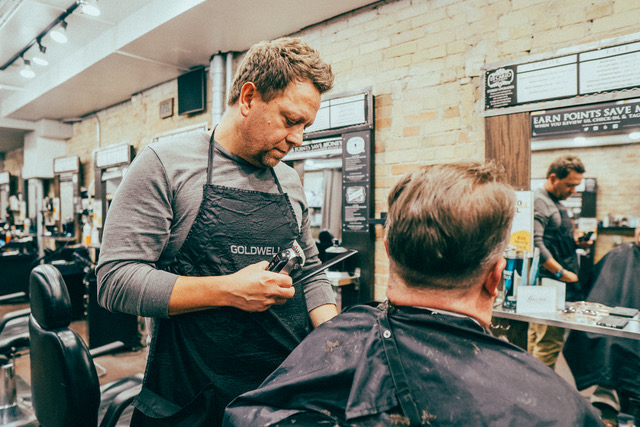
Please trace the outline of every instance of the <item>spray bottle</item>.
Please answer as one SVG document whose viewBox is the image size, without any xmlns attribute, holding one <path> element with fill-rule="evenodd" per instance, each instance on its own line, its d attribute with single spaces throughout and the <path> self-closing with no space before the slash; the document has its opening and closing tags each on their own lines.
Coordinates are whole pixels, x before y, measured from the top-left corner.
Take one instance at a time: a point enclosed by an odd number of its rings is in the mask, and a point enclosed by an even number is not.
<svg viewBox="0 0 640 427">
<path fill-rule="evenodd" d="M 516 261 L 516 250 L 512 248 L 509 248 L 505 256 L 506 258 L 506 266 L 503 272 L 504 284 L 504 295 L 503 308 L 506 309 L 511 310 L 515 309 L 516 303 L 514 292 L 514 286 L 513 279 Z"/>
</svg>

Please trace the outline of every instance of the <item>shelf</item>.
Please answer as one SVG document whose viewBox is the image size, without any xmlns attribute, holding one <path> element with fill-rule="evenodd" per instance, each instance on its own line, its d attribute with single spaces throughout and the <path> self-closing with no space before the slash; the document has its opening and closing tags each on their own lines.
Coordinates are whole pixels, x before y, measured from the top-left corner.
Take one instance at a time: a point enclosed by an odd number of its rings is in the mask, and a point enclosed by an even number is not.
<svg viewBox="0 0 640 427">
<path fill-rule="evenodd" d="M 75 241 L 78 239 L 75 237 L 71 237 L 51 236 L 43 236 L 44 239 L 48 239 L 60 242 L 70 242 Z"/>
<path fill-rule="evenodd" d="M 598 227 L 597 232 L 598 234 L 609 235 L 623 235 L 634 236 L 635 228 L 629 227 Z"/>
</svg>

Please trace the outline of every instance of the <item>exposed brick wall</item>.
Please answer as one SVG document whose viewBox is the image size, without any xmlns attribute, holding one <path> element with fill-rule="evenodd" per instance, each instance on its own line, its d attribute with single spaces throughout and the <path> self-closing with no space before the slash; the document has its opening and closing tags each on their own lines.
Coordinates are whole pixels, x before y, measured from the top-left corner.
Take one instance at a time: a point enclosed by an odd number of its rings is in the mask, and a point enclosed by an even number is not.
<svg viewBox="0 0 640 427">
<path fill-rule="evenodd" d="M 400 175 L 420 165 L 452 161 L 456 159 L 484 159 L 484 120 L 482 116 L 482 65 L 524 59 L 530 54 L 552 56 L 560 49 L 637 32 L 640 15 L 640 3 L 635 0 L 584 1 L 576 0 L 388 0 L 341 16 L 305 29 L 298 34 L 319 50 L 326 61 L 332 64 L 337 77 L 334 94 L 371 86 L 376 99 L 376 128 L 375 137 L 376 171 L 375 195 L 376 213 L 386 211 L 386 197 L 390 187 Z M 97 114 L 100 121 L 100 145 L 105 146 L 126 141 L 139 149 L 148 143 L 154 134 L 204 121 L 211 121 L 209 112 L 191 117 L 158 118 L 158 105 L 162 100 L 176 96 L 176 82 L 170 82 L 145 91 L 135 98 Z M 94 176 L 89 165 L 92 151 L 97 145 L 96 118 L 90 117 L 74 126 L 74 137 L 69 141 L 68 152 L 79 154 L 85 169 L 85 183 Z M 377 299 L 383 297 L 388 275 L 387 260 L 381 240 L 382 232 L 378 229 L 375 282 Z M 621 186 L 626 177 L 622 176 L 619 182 L 605 185 Z M 599 209 L 615 209 L 601 203 Z"/>
<path fill-rule="evenodd" d="M 335 93 L 371 86 L 376 97 L 376 148 L 376 213 L 386 210 L 386 197 L 390 187 L 400 175 L 420 165 L 451 161 L 455 159 L 484 159 L 484 120 L 482 116 L 482 65 L 522 59 L 531 54 L 554 56 L 557 50 L 636 32 L 638 27 L 634 20 L 640 19 L 640 3 L 632 1 L 611 1 L 587 2 L 576 0 L 555 1 L 537 0 L 424 1 L 385 1 L 307 29 L 300 34 L 322 53 L 337 72 Z M 383 233 L 378 229 L 379 242 L 376 246 L 376 298 L 383 298 L 388 276 L 387 259 L 381 239 Z M 609 203 L 599 195 L 599 209 L 608 209 Z"/>
<path fill-rule="evenodd" d="M 98 148 L 103 148 L 110 145 L 126 143 L 134 146 L 136 153 L 150 142 L 154 135 L 202 122 L 211 122 L 210 116 L 211 104 L 209 93 L 207 96 L 207 107 L 205 112 L 181 117 L 177 112 L 177 84 L 175 80 L 157 86 L 134 96 L 129 100 L 85 118 L 82 122 L 74 123 L 73 136 L 68 142 L 67 149 L 68 154 L 78 154 L 83 170 L 84 186 L 88 186 L 94 178 L 93 161 L 93 152 Z M 160 119 L 159 105 L 163 100 L 174 99 L 173 116 L 164 119 Z"/>
<path fill-rule="evenodd" d="M 569 150 L 556 150 L 532 153 L 532 176 L 539 178 L 544 178 L 549 164 L 559 156 L 567 154 L 573 154 L 579 157 L 585 165 L 586 170 L 585 177 L 596 177 L 598 185 L 597 198 L 597 216 L 600 220 L 609 214 L 617 214 L 625 216 L 640 216 L 640 144 L 629 144 L 616 146 L 584 148 Z"/>
</svg>

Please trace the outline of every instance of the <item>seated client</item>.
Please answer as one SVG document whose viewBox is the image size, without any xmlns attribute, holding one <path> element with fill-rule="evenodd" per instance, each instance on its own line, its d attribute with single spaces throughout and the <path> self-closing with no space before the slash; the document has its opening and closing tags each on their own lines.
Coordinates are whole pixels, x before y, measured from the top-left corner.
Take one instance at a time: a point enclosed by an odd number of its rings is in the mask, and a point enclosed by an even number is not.
<svg viewBox="0 0 640 427">
<path fill-rule="evenodd" d="M 601 410 L 608 425 L 618 425 L 616 420 L 618 411 L 629 414 L 640 420 L 640 341 L 631 339 L 577 331 L 570 331 L 563 350 L 563 354 L 575 379 L 578 391 L 597 385 L 591 397 L 591 402 Z M 622 244 L 609 251 L 596 265 L 591 276 L 592 284 L 591 290 L 586 300 L 590 302 L 601 303 L 611 307 L 619 306 L 640 309 L 640 224 L 635 230 L 635 241 Z"/>
<path fill-rule="evenodd" d="M 493 304 L 505 264 L 504 254 L 514 213 L 515 195 L 511 187 L 503 183 L 503 174 L 494 165 L 469 162 L 422 167 L 405 176 L 394 186 L 389 194 L 385 244 L 389 258 L 389 278 L 386 301 L 376 306 L 356 305 L 314 330 L 258 389 L 244 394 L 231 403 L 225 413 L 226 426 L 305 425 L 393 426 L 422 425 L 446 425 L 581 426 L 600 425 L 597 413 L 579 393 L 548 367 L 519 348 L 488 333 Z"/>
</svg>

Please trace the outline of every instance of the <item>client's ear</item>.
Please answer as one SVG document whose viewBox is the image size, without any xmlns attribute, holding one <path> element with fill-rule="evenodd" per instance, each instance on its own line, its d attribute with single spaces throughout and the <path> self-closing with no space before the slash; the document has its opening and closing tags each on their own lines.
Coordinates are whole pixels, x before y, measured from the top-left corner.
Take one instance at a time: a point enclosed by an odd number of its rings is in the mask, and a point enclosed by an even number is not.
<svg viewBox="0 0 640 427">
<path fill-rule="evenodd" d="M 498 288 L 502 275 L 503 271 L 506 266 L 506 259 L 500 258 L 496 263 L 487 273 L 485 280 L 484 287 L 489 294 L 493 297 L 496 297 L 498 294 Z"/>
</svg>

